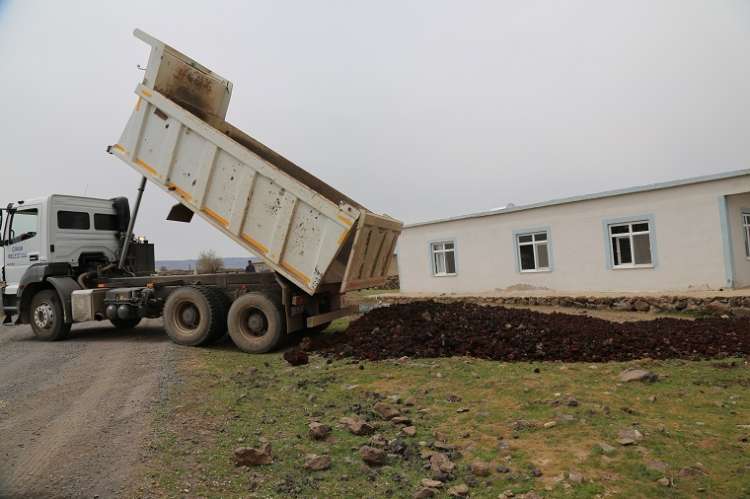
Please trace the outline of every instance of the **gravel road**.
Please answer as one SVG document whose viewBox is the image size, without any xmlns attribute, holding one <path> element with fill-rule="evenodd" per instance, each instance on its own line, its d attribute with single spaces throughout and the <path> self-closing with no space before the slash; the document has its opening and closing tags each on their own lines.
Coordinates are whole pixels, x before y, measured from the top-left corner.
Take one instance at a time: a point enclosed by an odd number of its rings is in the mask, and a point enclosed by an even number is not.
<svg viewBox="0 0 750 499">
<path fill-rule="evenodd" d="M 144 321 L 137 329 L 121 332 L 104 323 L 74 326 L 69 340 L 58 342 L 42 342 L 35 339 L 28 326 L 0 327 L 0 497 L 37 498 L 122 497 L 128 493 L 134 471 L 138 468 L 149 429 L 150 414 L 172 379 L 175 348 L 161 328 L 160 321 Z"/>
</svg>

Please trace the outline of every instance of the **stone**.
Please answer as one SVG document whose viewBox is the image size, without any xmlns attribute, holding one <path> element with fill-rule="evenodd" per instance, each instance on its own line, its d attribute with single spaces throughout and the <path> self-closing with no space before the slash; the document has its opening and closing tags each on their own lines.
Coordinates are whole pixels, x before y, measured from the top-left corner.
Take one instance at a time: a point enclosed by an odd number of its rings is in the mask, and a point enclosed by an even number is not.
<svg viewBox="0 0 750 499">
<path fill-rule="evenodd" d="M 724 303 L 717 300 L 715 300 L 705 305 L 705 309 L 710 312 L 714 313 L 718 315 L 722 314 L 726 314 L 730 312 L 732 307 L 728 303 Z"/>
<path fill-rule="evenodd" d="M 411 419 L 405 416 L 397 416 L 390 419 L 392 423 L 396 424 L 397 425 L 405 425 L 407 426 L 411 424 Z"/>
<path fill-rule="evenodd" d="M 430 467 L 433 473 L 448 474 L 452 473 L 455 469 L 456 464 L 452 462 L 446 454 L 436 452 L 429 457 Z"/>
<path fill-rule="evenodd" d="M 476 460 L 470 464 L 470 469 L 472 474 L 479 477 L 485 477 L 490 475 L 491 471 L 490 466 L 486 463 L 482 461 Z"/>
<path fill-rule="evenodd" d="M 295 366 L 305 365 L 309 363 L 309 359 L 307 354 L 303 351 L 299 349 L 293 349 L 286 351 L 283 355 L 283 357 L 290 365 Z"/>
<path fill-rule="evenodd" d="M 444 486 L 443 482 L 436 480 L 429 479 L 425 478 L 427 479 L 422 479 L 420 483 L 424 487 L 432 488 L 433 489 L 439 489 L 443 487 Z"/>
<path fill-rule="evenodd" d="M 383 435 L 379 434 L 374 434 L 370 439 L 370 445 L 381 448 L 385 448 L 388 444 L 387 440 Z"/>
<path fill-rule="evenodd" d="M 433 443 L 433 447 L 440 450 L 450 451 L 455 450 L 456 446 L 455 445 L 440 441 L 437 441 Z"/>
<path fill-rule="evenodd" d="M 400 415 L 400 411 L 396 408 L 382 402 L 378 402 L 373 406 L 373 410 L 380 416 L 384 419 L 391 419 Z"/>
<path fill-rule="evenodd" d="M 345 417 L 339 421 L 353 434 L 358 436 L 371 435 L 374 431 L 373 426 L 368 423 L 360 418 L 356 417 Z"/>
<path fill-rule="evenodd" d="M 616 451 L 616 448 L 604 442 L 601 442 L 597 444 L 602 453 L 607 455 L 612 454 Z"/>
<path fill-rule="evenodd" d="M 412 426 L 407 426 L 403 428 L 402 427 L 401 431 L 404 435 L 412 437 L 411 436 L 416 436 L 416 427 Z"/>
<path fill-rule="evenodd" d="M 386 453 L 381 449 L 376 448 L 368 446 L 362 446 L 359 451 L 362 459 L 365 463 L 371 466 L 379 466 L 385 464 L 386 460 Z"/>
<path fill-rule="evenodd" d="M 622 382 L 632 382 L 636 381 L 647 382 L 654 382 L 658 380 L 658 375 L 650 371 L 642 369 L 628 369 L 619 374 L 619 380 Z"/>
<path fill-rule="evenodd" d="M 624 301 L 618 301 L 613 303 L 612 305 L 612 309 L 622 311 L 629 311 L 633 310 L 633 307 L 630 302 L 626 301 L 622 300 Z"/>
<path fill-rule="evenodd" d="M 657 482 L 658 484 L 663 486 L 668 487 L 672 484 L 671 483 L 670 479 L 666 477 L 663 477 L 657 480 Z"/>
<path fill-rule="evenodd" d="M 554 421 L 550 421 L 545 423 L 544 423 L 543 427 L 547 429 L 555 427 L 557 423 Z"/>
<path fill-rule="evenodd" d="M 430 498 L 435 496 L 437 492 L 436 490 L 428 487 L 422 487 L 415 492 L 413 496 L 414 499 L 421 499 Z"/>
<path fill-rule="evenodd" d="M 312 439 L 317 440 L 323 440 L 329 435 L 331 431 L 331 427 L 327 425 L 317 422 L 311 422 L 308 427 L 309 427 L 309 434 Z"/>
<path fill-rule="evenodd" d="M 633 304 L 633 308 L 637 311 L 643 312 L 647 312 L 651 309 L 651 305 L 647 302 L 643 300 L 638 300 Z"/>
<path fill-rule="evenodd" d="M 305 456 L 304 467 L 305 469 L 313 471 L 320 471 L 325 470 L 330 468 L 332 462 L 330 456 L 324 455 L 309 454 Z"/>
<path fill-rule="evenodd" d="M 469 409 L 464 407 L 456 409 L 456 413 L 464 413 L 469 411 Z"/>
<path fill-rule="evenodd" d="M 257 448 L 242 447 L 234 449 L 234 457 L 236 466 L 253 466 L 270 464 L 273 462 L 271 444 L 269 443 L 264 443 L 261 447 Z"/>
<path fill-rule="evenodd" d="M 732 309 L 732 314 L 734 317 L 741 318 L 750 318 L 750 308 L 744 307 L 737 307 Z"/>
<path fill-rule="evenodd" d="M 639 442 L 643 439 L 643 434 L 639 430 L 635 429 L 627 429 L 619 431 L 617 442 L 621 445 L 625 446 L 632 445 Z"/>
<path fill-rule="evenodd" d="M 503 474 L 508 473 L 510 473 L 511 469 L 509 467 L 502 465 L 498 465 L 496 468 L 496 472 Z"/>
<path fill-rule="evenodd" d="M 583 475 L 577 472 L 569 472 L 567 478 L 569 482 L 576 484 L 580 484 L 584 482 L 584 478 Z"/>
<path fill-rule="evenodd" d="M 462 484 L 449 488 L 447 492 L 449 496 L 456 497 L 464 497 L 468 495 L 469 491 L 469 487 L 465 484 Z"/>
</svg>

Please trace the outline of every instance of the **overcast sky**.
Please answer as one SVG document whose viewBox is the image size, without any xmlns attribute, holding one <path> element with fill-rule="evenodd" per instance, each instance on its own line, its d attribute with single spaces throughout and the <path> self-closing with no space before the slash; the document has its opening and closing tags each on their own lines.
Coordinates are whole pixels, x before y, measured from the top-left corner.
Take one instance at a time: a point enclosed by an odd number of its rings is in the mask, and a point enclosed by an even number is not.
<svg viewBox="0 0 750 499">
<path fill-rule="evenodd" d="M 133 90 L 144 75 L 136 66 L 147 62 L 148 46 L 131 36 L 137 26 L 177 48 L 235 83 L 227 120 L 376 212 L 385 212 L 408 223 L 572 195 L 750 167 L 750 2 L 744 0 L 496 1 L 241 1 L 56 1 L 0 0 L 0 110 L 0 203 L 54 193 L 109 197 L 135 194 L 139 175 L 104 150 L 117 141 L 135 102 Z M 156 243 L 158 258 L 190 258 L 211 247 L 223 256 L 241 256 L 247 253 L 199 219 L 188 225 L 164 221 L 172 198 L 150 185 L 136 231 Z"/>
</svg>

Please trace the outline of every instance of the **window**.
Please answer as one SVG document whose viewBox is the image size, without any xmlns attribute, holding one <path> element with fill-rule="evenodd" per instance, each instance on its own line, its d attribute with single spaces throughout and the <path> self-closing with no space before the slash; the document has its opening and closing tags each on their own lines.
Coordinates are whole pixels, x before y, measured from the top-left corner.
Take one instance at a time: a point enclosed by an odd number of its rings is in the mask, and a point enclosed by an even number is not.
<svg viewBox="0 0 750 499">
<path fill-rule="evenodd" d="M 96 213 L 98 214 L 94 214 L 94 225 L 96 230 L 111 231 L 118 231 L 119 229 L 118 219 L 116 215 L 106 214 L 100 214 Z"/>
<path fill-rule="evenodd" d="M 750 258 L 750 213 L 742 212 L 742 218 L 744 235 L 745 243 L 746 257 Z"/>
<path fill-rule="evenodd" d="M 517 234 L 516 239 L 520 270 L 522 272 L 546 271 L 550 270 L 549 246 L 548 235 L 548 231 L 540 231 L 540 232 Z"/>
<path fill-rule="evenodd" d="M 19 241 L 19 236 L 27 235 L 26 239 L 36 236 L 38 229 L 38 209 L 27 209 L 14 212 L 9 237 L 10 241 Z"/>
<path fill-rule="evenodd" d="M 652 266 L 653 261 L 651 243 L 651 229 L 649 221 L 635 221 L 630 223 L 613 224 L 609 225 L 609 233 L 612 255 L 612 264 L 614 268 L 623 267 Z"/>
<path fill-rule="evenodd" d="M 455 241 L 443 241 L 430 244 L 431 252 L 433 276 L 448 276 L 456 274 L 455 249 Z"/>
<path fill-rule="evenodd" d="M 58 211 L 57 216 L 58 228 L 63 229 L 86 230 L 90 230 L 90 218 L 88 213 L 84 212 L 62 211 Z"/>
</svg>

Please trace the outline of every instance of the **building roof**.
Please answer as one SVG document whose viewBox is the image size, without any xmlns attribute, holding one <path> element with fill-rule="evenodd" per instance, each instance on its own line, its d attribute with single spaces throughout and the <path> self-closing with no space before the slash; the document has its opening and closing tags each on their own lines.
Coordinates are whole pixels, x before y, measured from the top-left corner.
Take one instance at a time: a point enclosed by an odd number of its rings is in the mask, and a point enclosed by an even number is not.
<svg viewBox="0 0 750 499">
<path fill-rule="evenodd" d="M 556 199 L 548 201 L 517 206 L 510 204 L 501 209 L 490 210 L 452 217 L 408 224 L 403 228 L 409 228 L 441 223 L 457 221 L 504 214 L 552 206 L 638 193 L 665 189 L 734 178 L 750 175 L 750 169 L 742 169 L 733 171 L 663 182 L 649 184 L 627 188 L 606 191 L 590 194 Z"/>
</svg>

